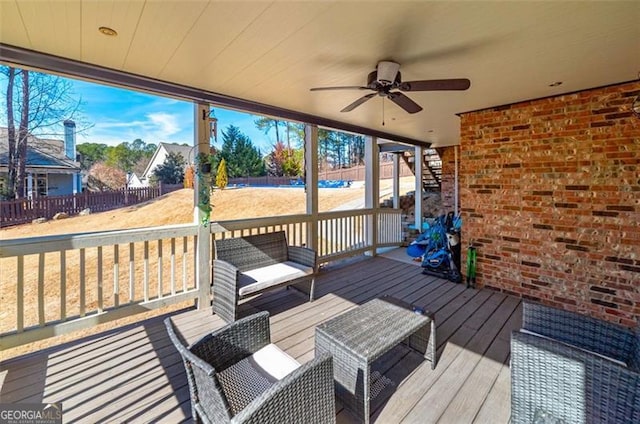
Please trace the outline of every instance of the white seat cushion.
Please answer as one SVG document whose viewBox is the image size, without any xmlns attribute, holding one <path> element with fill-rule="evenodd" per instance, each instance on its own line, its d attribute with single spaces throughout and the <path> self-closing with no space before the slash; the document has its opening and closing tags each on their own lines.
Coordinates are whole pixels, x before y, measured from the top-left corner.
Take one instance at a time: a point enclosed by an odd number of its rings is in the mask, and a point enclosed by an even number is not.
<svg viewBox="0 0 640 424">
<path fill-rule="evenodd" d="M 305 266 L 291 261 L 279 263 L 247 271 L 240 274 L 239 283 L 239 296 L 246 296 L 263 290 L 270 287 L 278 285 L 282 283 L 307 276 L 312 275 L 314 271 L 312 267 Z"/>
<path fill-rule="evenodd" d="M 274 382 L 280 380 L 300 366 L 300 364 L 293 358 L 274 344 L 269 344 L 256 352 L 249 358 L 266 378 L 272 378 Z"/>
<path fill-rule="evenodd" d="M 274 344 L 269 344 L 250 356 L 240 361 L 217 374 L 218 379 L 234 415 L 243 409 L 254 399 L 276 382 L 280 380 L 300 366 L 298 362 Z"/>
</svg>

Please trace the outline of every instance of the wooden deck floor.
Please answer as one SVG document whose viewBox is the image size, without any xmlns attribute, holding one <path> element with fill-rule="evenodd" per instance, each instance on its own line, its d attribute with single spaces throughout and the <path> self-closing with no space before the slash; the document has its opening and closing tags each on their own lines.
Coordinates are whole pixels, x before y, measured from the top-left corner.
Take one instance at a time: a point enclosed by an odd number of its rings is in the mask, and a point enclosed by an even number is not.
<svg viewBox="0 0 640 424">
<path fill-rule="evenodd" d="M 462 285 L 422 275 L 419 267 L 377 256 L 328 269 L 317 278 L 317 300 L 310 304 L 293 291 L 281 290 L 265 294 L 247 303 L 247 307 L 270 311 L 271 317 L 272 341 L 301 362 L 309 361 L 314 356 L 314 326 L 374 297 L 387 294 L 424 306 L 435 312 L 437 325 L 438 361 L 435 370 L 416 353 L 400 345 L 378 361 L 377 368 L 397 386 L 392 395 L 375 403 L 372 409 L 372 423 L 508 423 L 510 410 L 510 377 L 508 365 L 510 332 L 521 325 L 520 299 L 488 290 L 467 289 Z M 158 422 L 173 423 L 191 421 L 187 384 L 182 363 L 166 335 L 161 318 L 155 318 L 33 354 L 0 363 L 0 403 L 62 402 L 64 422 Z M 187 340 L 191 343 L 207 332 L 222 326 L 223 322 L 208 311 L 189 310 L 173 315 L 174 321 Z M 337 422 L 342 423 L 356 422 L 338 403 Z"/>
</svg>

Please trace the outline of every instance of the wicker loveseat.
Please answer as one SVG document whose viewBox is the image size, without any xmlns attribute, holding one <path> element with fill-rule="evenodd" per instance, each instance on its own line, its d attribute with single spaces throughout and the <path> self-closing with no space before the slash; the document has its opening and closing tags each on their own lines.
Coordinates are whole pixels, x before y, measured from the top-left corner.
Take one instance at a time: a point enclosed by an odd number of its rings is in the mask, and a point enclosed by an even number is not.
<svg viewBox="0 0 640 424">
<path fill-rule="evenodd" d="M 204 337 L 188 348 L 177 335 L 170 318 L 164 320 L 170 338 L 182 357 L 186 371 L 191 400 L 192 417 L 195 422 L 222 424 L 228 423 L 281 424 L 336 423 L 332 356 L 323 355 L 301 365 L 270 342 L 269 316 L 266 311 L 238 320 Z"/>
<path fill-rule="evenodd" d="M 525 301 L 523 311 L 523 330 L 511 334 L 511 424 L 533 423 L 573 424 L 594 423 L 640 423 L 640 332 L 579 314 Z"/>
<path fill-rule="evenodd" d="M 213 312 L 229 323 L 238 319 L 238 303 L 240 299 L 285 285 L 302 291 L 308 295 L 311 302 L 314 298 L 314 285 L 317 268 L 317 255 L 315 251 L 308 248 L 288 245 L 284 231 L 218 240 L 214 241 L 215 257 L 213 264 L 213 281 L 212 285 L 213 299 Z"/>
</svg>

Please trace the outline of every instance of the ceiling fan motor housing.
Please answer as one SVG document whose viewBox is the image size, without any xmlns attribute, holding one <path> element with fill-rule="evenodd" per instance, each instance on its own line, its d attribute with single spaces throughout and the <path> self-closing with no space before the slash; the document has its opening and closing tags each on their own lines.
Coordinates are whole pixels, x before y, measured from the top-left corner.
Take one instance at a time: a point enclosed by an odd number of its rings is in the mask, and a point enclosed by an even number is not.
<svg viewBox="0 0 640 424">
<path fill-rule="evenodd" d="M 375 90 L 376 89 L 381 86 L 398 86 L 401 82 L 401 73 L 399 72 L 396 73 L 395 79 L 393 82 L 382 80 L 378 78 L 378 71 L 373 71 L 368 74 L 367 81 L 367 87 Z"/>
<path fill-rule="evenodd" d="M 392 85 L 398 79 L 400 65 L 397 63 L 389 61 L 380 61 L 377 66 L 377 80 L 383 85 Z"/>
</svg>

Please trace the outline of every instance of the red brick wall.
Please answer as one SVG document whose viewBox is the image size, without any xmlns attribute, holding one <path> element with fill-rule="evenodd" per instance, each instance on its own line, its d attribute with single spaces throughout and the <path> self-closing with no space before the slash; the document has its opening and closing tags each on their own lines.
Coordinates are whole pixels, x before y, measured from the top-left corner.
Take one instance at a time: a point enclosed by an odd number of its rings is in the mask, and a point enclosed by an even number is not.
<svg viewBox="0 0 640 424">
<path fill-rule="evenodd" d="M 454 147 L 445 147 L 436 149 L 442 161 L 442 172 L 441 191 L 443 210 L 447 212 L 454 211 L 455 203 L 455 154 Z M 459 203 L 457 207 L 461 207 Z"/>
<path fill-rule="evenodd" d="M 587 312 L 594 316 L 629 325 L 640 317 L 640 118 L 633 116 L 630 109 L 633 99 L 640 94 L 640 83 L 635 82 L 462 114 L 461 118 L 460 189 L 463 224 L 463 247 L 472 239 L 478 247 L 478 284 L 567 309 Z"/>
</svg>

